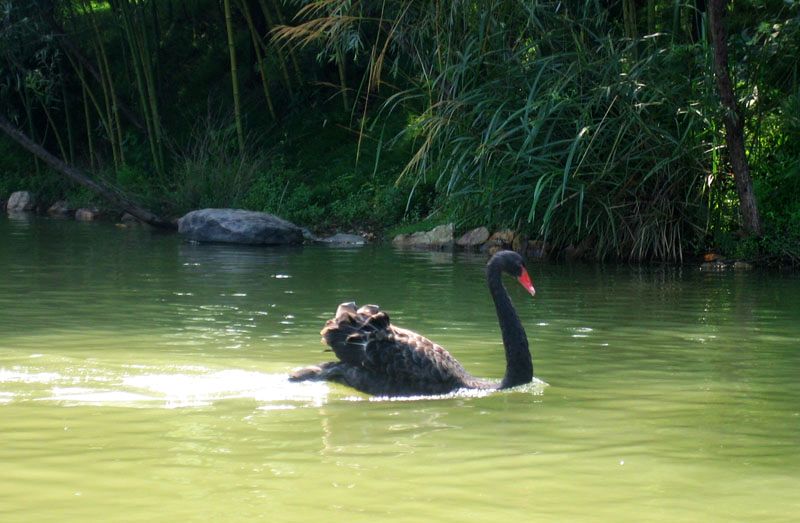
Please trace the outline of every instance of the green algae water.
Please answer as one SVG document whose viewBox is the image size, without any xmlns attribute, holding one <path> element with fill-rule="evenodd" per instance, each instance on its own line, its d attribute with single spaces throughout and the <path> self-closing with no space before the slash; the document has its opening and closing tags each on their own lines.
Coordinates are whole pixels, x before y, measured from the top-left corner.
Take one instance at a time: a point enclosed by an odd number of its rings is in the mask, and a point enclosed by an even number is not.
<svg viewBox="0 0 800 523">
<path fill-rule="evenodd" d="M 143 228 L 119 228 L 110 224 L 0 217 L 0 522 L 172 521 L 375 522 L 551 521 L 556 522 L 797 521 L 800 503 L 800 276 L 768 272 L 708 273 L 689 267 L 530 264 L 529 268 L 538 292 L 533 299 L 511 281 L 507 285 L 530 338 L 536 375 L 545 382 L 502 392 L 404 400 L 373 399 L 338 385 L 287 382 L 287 373 L 299 366 L 328 360 L 317 333 L 340 302 L 377 303 L 398 323 L 442 343 L 476 376 L 499 379 L 505 370 L 499 330 L 483 277 L 484 258 L 478 255 L 396 251 L 386 247 L 338 249 L 324 247 L 264 248 L 193 244 Z"/>
</svg>

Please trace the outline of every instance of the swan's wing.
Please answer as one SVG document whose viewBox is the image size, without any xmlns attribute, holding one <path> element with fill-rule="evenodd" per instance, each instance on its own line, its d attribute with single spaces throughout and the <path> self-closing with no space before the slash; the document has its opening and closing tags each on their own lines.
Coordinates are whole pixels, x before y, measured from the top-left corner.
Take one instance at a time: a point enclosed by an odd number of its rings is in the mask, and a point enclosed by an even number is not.
<svg viewBox="0 0 800 523">
<path fill-rule="evenodd" d="M 386 330 L 377 331 L 368 335 L 365 350 L 364 366 L 375 372 L 391 376 L 394 381 L 411 385 L 422 391 L 425 384 L 437 384 L 442 386 L 444 390 L 450 390 L 459 383 L 460 379 L 468 375 L 459 362 L 442 347 L 429 339 L 413 331 L 390 325 Z"/>
<path fill-rule="evenodd" d="M 385 376 L 393 382 L 406 385 L 415 390 L 424 390 L 435 384 L 445 390 L 450 390 L 469 375 L 455 358 L 442 347 L 429 339 L 413 331 L 392 325 L 388 315 L 376 306 L 370 305 L 356 310 L 353 302 L 340 305 L 334 318 L 328 321 L 321 333 L 325 342 L 342 362 L 362 367 L 378 375 Z"/>
</svg>

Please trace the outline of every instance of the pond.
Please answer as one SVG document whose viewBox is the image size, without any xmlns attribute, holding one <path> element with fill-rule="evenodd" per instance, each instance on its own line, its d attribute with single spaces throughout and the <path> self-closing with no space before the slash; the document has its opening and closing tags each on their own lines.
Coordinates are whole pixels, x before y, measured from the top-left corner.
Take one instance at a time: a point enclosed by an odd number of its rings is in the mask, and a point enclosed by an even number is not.
<svg viewBox="0 0 800 523">
<path fill-rule="evenodd" d="M 773 272 L 702 272 L 693 266 L 528 264 L 538 292 L 533 299 L 511 280 L 508 287 L 530 339 L 536 376 L 548 383 L 492 393 L 397 401 L 369 397 L 337 384 L 287 382 L 287 373 L 300 366 L 328 360 L 318 332 L 340 302 L 377 303 L 397 322 L 445 345 L 475 376 L 500 379 L 505 365 L 494 311 L 483 278 L 485 257 L 478 255 L 398 251 L 385 246 L 345 249 L 323 247 L 267 248 L 193 244 L 149 229 L 46 219 L 0 217 L 0 518 L 3 522 L 136 521 L 431 521 L 442 522 L 485 521 L 794 521 L 800 508 L 800 276 Z"/>
</svg>

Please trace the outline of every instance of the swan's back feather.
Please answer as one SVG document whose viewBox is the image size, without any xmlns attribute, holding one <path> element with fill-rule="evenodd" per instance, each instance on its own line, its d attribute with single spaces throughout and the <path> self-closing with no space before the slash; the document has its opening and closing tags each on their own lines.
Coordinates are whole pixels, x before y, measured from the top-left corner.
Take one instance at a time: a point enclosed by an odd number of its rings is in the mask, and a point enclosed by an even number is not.
<svg viewBox="0 0 800 523">
<path fill-rule="evenodd" d="M 356 309 L 355 303 L 342 303 L 337 309 L 335 317 L 327 322 L 321 333 L 323 342 L 330 347 L 342 363 L 359 368 L 376 377 L 376 388 L 387 388 L 395 393 L 406 390 L 410 393 L 444 393 L 463 387 L 483 387 L 492 385 L 472 377 L 443 347 L 412 331 L 392 325 L 388 315 L 373 304 Z"/>
</svg>

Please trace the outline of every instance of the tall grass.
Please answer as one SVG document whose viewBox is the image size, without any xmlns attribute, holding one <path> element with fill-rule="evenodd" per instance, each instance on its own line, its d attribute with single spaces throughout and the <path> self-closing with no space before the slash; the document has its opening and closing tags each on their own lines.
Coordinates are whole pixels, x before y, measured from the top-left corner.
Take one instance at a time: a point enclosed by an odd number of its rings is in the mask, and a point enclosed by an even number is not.
<svg viewBox="0 0 800 523">
<path fill-rule="evenodd" d="M 598 257 L 680 259 L 688 241 L 706 228 L 702 186 L 707 170 L 704 160 L 708 145 L 702 114 L 689 106 L 688 77 L 677 83 L 662 78 L 670 54 L 655 52 L 634 57 L 635 41 L 618 44 L 607 38 L 595 38 L 589 28 L 564 18 L 563 32 L 587 48 L 558 46 L 555 52 L 545 54 L 541 40 L 533 40 L 510 53 L 505 48 L 471 58 L 468 52 L 479 47 L 477 39 L 466 42 L 463 59 L 447 64 L 433 80 L 439 94 L 449 86 L 459 86 L 425 109 L 418 120 L 422 141 L 418 154 L 407 168 L 411 176 L 424 177 L 436 172 L 436 184 L 449 195 L 458 219 L 466 223 L 486 223 L 526 228 L 558 247 L 576 245 Z"/>
<path fill-rule="evenodd" d="M 372 60 L 367 71 L 374 76 L 376 69 L 413 71 L 409 88 L 388 97 L 385 109 L 417 112 L 405 133 L 417 146 L 403 174 L 419 182 L 432 180 L 445 196 L 449 212 L 462 225 L 486 224 L 524 229 L 558 247 L 575 246 L 595 257 L 681 259 L 684 251 L 706 233 L 708 215 L 704 188 L 712 139 L 698 86 L 706 82 L 701 48 L 675 46 L 667 35 L 650 35 L 641 39 L 623 38 L 632 31 L 621 22 L 608 19 L 608 10 L 593 2 L 527 2 L 515 0 L 469 1 L 386 2 L 370 11 L 361 6 L 346 10 L 344 1 L 313 2 L 314 20 L 303 23 L 295 34 L 285 30 L 282 36 L 308 40 L 312 34 L 336 41 L 358 29 L 365 42 L 372 41 Z"/>
<path fill-rule="evenodd" d="M 186 147 L 177 156 L 174 162 L 173 182 L 169 191 L 171 195 L 171 203 L 179 213 L 193 209 L 209 207 L 232 207 L 240 205 L 260 173 L 269 167 L 267 155 L 260 152 L 262 148 L 255 146 L 253 136 L 244 136 L 244 148 L 240 151 L 240 137 L 238 127 L 233 119 L 226 118 L 209 111 L 204 119 L 200 120 L 193 128 Z"/>
</svg>

